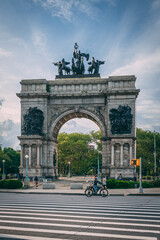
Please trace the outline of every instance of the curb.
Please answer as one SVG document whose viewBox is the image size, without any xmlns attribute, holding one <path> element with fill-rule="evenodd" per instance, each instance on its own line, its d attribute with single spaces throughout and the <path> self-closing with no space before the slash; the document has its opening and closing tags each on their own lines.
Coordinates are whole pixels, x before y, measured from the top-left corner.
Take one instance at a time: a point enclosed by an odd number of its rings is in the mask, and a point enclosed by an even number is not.
<svg viewBox="0 0 160 240">
<path fill-rule="evenodd" d="M 49 195 L 47 194 L 58 195 L 70 195 L 85 196 L 85 194 L 83 193 L 78 193 L 70 192 L 66 193 L 58 192 L 32 192 L 18 191 L 20 192 L 12 191 L 0 191 L 0 193 L 8 193 L 23 194 L 45 194 Z M 130 196 L 160 196 L 160 193 L 140 193 L 134 194 L 130 193 L 125 195 L 126 194 L 118 194 L 114 193 L 116 194 L 110 194 L 107 196 L 112 196 L 110 197 L 115 196 L 119 197 Z M 101 195 L 96 195 L 99 196 Z"/>
<path fill-rule="evenodd" d="M 127 194 L 127 196 L 160 196 L 160 193 L 139 193 L 135 194 L 129 193 L 131 194 Z"/>
</svg>

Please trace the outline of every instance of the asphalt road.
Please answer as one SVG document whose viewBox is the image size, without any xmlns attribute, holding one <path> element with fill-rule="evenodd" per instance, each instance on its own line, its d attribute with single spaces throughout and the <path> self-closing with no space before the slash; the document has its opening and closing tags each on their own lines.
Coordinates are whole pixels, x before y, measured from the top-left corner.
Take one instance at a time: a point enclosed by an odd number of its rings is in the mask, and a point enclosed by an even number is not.
<svg viewBox="0 0 160 240">
<path fill-rule="evenodd" d="M 4 193 L 0 193 L 0 239 L 4 240 L 9 239 L 47 240 L 50 239 L 56 240 L 69 239 L 82 240 L 117 239 L 156 240 L 160 239 L 160 197 L 149 196 L 139 197 L 138 196 L 114 197 L 110 196 L 105 198 L 98 196 L 93 196 L 90 198 L 83 196 L 76 196 L 41 194 L 26 194 Z"/>
</svg>

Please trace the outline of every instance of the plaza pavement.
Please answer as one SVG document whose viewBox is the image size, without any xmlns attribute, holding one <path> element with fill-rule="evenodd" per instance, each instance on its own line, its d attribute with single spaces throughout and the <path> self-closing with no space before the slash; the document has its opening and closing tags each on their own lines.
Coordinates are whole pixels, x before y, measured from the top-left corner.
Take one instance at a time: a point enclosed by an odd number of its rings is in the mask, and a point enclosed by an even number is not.
<svg viewBox="0 0 160 240">
<path fill-rule="evenodd" d="M 70 177 L 72 178 L 66 177 L 61 177 L 56 181 L 54 182 L 55 186 L 55 189 L 43 189 L 43 182 L 39 182 L 38 188 L 36 188 L 34 182 L 30 182 L 30 188 L 24 189 L 0 189 L 0 193 L 3 192 L 17 193 L 36 194 L 56 194 L 75 195 L 84 195 L 84 192 L 87 186 L 89 186 L 93 181 L 93 177 L 89 176 L 85 177 L 79 177 L 75 176 L 77 177 Z M 139 193 L 139 188 L 134 188 L 132 189 L 108 189 L 110 197 L 111 196 L 133 196 L 137 195 L 146 196 L 160 196 L 160 188 L 143 188 L 143 193 Z M 83 185 L 83 189 L 71 189 L 70 184 L 72 183 L 82 183 Z"/>
</svg>

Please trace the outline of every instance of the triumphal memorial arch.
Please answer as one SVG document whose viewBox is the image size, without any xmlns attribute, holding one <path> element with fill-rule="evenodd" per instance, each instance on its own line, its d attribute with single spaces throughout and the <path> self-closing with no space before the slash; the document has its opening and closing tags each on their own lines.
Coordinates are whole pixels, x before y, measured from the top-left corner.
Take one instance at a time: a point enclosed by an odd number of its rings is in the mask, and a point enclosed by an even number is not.
<svg viewBox="0 0 160 240">
<path fill-rule="evenodd" d="M 58 69 L 58 75 L 56 75 L 55 80 L 37 79 L 29 79 L 21 81 L 21 92 L 16 94 L 21 100 L 21 136 L 18 137 L 21 147 L 21 161 L 19 169 L 21 174 L 26 175 L 26 163 L 25 156 L 28 155 L 28 176 L 33 177 L 36 175 L 40 177 L 50 177 L 54 179 L 58 174 L 58 165 L 57 148 L 58 144 L 57 137 L 60 129 L 66 122 L 74 118 L 86 118 L 91 120 L 98 125 L 102 133 L 102 175 L 114 178 L 116 174 L 122 174 L 123 178 L 134 179 L 134 166 L 131 165 L 130 160 L 136 157 L 136 103 L 136 99 L 140 90 L 135 87 L 136 78 L 134 75 L 116 76 L 110 76 L 106 78 L 101 78 L 99 71 L 100 66 L 105 67 L 104 61 L 95 60 L 94 56 L 89 63 L 89 54 L 82 53 L 78 50 L 78 46 L 76 42 L 74 49 L 71 68 L 69 65 L 71 63 L 64 60 L 53 63 Z M 85 74 L 85 64 L 88 63 L 88 74 Z"/>
</svg>

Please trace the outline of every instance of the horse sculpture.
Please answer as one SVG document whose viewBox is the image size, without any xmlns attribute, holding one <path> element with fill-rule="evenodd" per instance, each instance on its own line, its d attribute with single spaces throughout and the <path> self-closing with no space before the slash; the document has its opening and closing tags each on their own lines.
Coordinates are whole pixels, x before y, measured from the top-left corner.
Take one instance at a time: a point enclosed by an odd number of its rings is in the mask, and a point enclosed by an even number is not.
<svg viewBox="0 0 160 240">
<path fill-rule="evenodd" d="M 100 65 L 105 63 L 105 61 L 101 61 L 97 60 L 95 61 L 94 57 L 92 57 L 92 61 L 88 63 L 90 65 L 88 69 L 89 74 L 93 74 L 91 73 L 95 74 L 99 74 L 99 67 Z M 94 73 L 93 71 L 94 69 Z"/>
<path fill-rule="evenodd" d="M 64 58 L 63 57 L 62 61 L 60 61 L 56 63 L 53 62 L 54 65 L 58 67 L 58 73 L 59 75 L 63 75 L 63 69 L 65 71 L 65 75 L 68 74 L 66 75 L 70 74 L 71 69 L 70 68 L 70 67 L 65 66 L 71 63 L 70 62 L 66 62 Z"/>
</svg>

